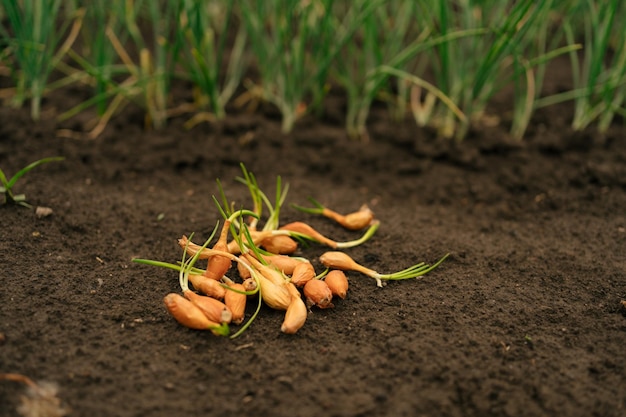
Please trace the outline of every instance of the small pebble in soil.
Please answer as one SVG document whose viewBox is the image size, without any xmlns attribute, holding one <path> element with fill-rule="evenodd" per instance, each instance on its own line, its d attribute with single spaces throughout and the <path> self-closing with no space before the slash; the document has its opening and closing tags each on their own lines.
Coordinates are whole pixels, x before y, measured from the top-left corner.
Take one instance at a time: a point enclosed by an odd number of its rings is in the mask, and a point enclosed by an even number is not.
<svg viewBox="0 0 626 417">
<path fill-rule="evenodd" d="M 38 218 L 48 217 L 48 216 L 52 215 L 53 211 L 52 209 L 48 207 L 39 206 L 35 208 L 35 213 Z"/>
</svg>

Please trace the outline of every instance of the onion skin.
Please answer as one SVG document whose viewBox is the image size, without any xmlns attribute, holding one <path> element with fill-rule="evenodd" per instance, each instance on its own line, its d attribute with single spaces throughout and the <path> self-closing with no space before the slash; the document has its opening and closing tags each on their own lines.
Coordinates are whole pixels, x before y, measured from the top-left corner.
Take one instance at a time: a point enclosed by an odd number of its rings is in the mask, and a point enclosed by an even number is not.
<svg viewBox="0 0 626 417">
<path fill-rule="evenodd" d="M 207 317 L 201 310 L 190 301 L 178 294 L 174 293 L 170 293 L 164 297 L 164 303 L 167 309 L 177 322 L 186 327 L 198 330 L 209 330 L 213 327 L 219 327 L 220 324 L 210 320 Z"/>
<path fill-rule="evenodd" d="M 189 289 L 183 292 L 184 297 L 190 301 L 204 313 L 209 320 L 219 323 L 230 323 L 232 319 L 232 313 L 226 304 L 216 299 L 210 297 L 199 295 Z"/>
<path fill-rule="evenodd" d="M 304 295 L 307 301 L 307 306 L 316 306 L 322 309 L 335 307 L 332 301 L 332 293 L 326 282 L 318 279 L 313 279 L 306 283 L 303 289 Z"/>
<path fill-rule="evenodd" d="M 342 299 L 346 297 L 349 285 L 347 278 L 344 272 L 340 270 L 331 270 L 326 276 L 324 280 L 330 289 L 332 294 Z"/>
<path fill-rule="evenodd" d="M 193 274 L 189 274 L 189 280 L 194 288 L 199 292 L 207 296 L 220 300 L 224 298 L 226 290 L 222 286 L 219 282 L 213 279 L 208 278 L 203 275 Z"/>
<path fill-rule="evenodd" d="M 247 299 L 247 295 L 235 292 L 235 291 L 226 290 L 224 301 L 226 305 L 232 313 L 232 323 L 236 324 L 240 324 L 244 321 L 246 303 Z M 239 291 L 246 291 L 244 285 L 235 283 L 229 285 L 229 287 L 235 289 Z"/>
</svg>

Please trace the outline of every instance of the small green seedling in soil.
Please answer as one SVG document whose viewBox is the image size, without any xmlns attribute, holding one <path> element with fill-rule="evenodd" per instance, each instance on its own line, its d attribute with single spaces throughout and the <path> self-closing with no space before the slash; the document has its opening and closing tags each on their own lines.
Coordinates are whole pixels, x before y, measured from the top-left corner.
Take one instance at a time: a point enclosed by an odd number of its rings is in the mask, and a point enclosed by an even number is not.
<svg viewBox="0 0 626 417">
<path fill-rule="evenodd" d="M 34 162 L 18 171 L 9 181 L 3 171 L 0 168 L 0 193 L 4 193 L 4 203 L 8 203 L 17 204 L 29 208 L 33 207 L 25 201 L 25 194 L 20 194 L 16 195 L 13 191 L 13 187 L 20 178 L 34 168 L 44 163 L 63 160 L 63 157 L 47 157 Z"/>
</svg>

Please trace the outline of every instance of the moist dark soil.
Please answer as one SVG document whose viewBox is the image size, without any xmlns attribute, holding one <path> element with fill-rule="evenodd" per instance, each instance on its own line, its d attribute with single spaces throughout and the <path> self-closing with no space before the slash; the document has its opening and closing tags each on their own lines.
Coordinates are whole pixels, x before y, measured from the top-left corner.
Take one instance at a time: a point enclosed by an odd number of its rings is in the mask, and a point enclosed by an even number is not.
<svg viewBox="0 0 626 417">
<path fill-rule="evenodd" d="M 501 119 L 499 126 L 473 129 L 463 143 L 437 138 L 436 132 L 418 128 L 412 120 L 393 121 L 382 104 L 374 107 L 370 120 L 368 144 L 348 139 L 342 125 L 345 102 L 341 93 L 329 96 L 323 115 L 302 119 L 291 134 L 281 134 L 278 113 L 270 108 L 251 114 L 233 108 L 224 122 L 184 129 L 185 117 L 173 118 L 162 131 L 145 130 L 142 110 L 131 106 L 113 120 L 97 140 L 58 137 L 58 129 L 86 130 L 88 117 L 59 124 L 54 118 L 67 104 L 83 100 L 88 92 L 76 88 L 52 93 L 44 103 L 44 120 L 32 123 L 27 109 L 0 108 L 0 167 L 10 176 L 32 161 L 49 156 L 64 156 L 66 160 L 38 166 L 14 186 L 33 206 L 53 209 L 49 216 L 37 215 L 35 209 L 0 205 L 0 371 L 58 384 L 58 397 L 74 416 L 617 416 L 626 414 L 626 275 L 626 127 L 620 119 L 602 136 L 593 128 L 577 133 L 570 129 L 572 105 L 555 106 L 537 112 L 523 141 L 509 139 L 510 103 L 505 98 L 490 112 Z M 307 205 L 309 196 L 340 212 L 351 212 L 367 202 L 382 224 L 374 237 L 362 246 L 346 250 L 356 261 L 385 274 L 422 262 L 433 263 L 448 252 L 451 256 L 438 268 L 418 280 L 392 281 L 380 289 L 372 278 L 349 271 L 349 295 L 329 309 L 312 308 L 304 326 L 295 336 L 280 333 L 284 313 L 265 306 L 248 330 L 235 340 L 181 327 L 165 310 L 163 296 L 180 290 L 176 271 L 133 263 L 135 257 L 175 263 L 182 257 L 177 238 L 191 234 L 201 244 L 221 218 L 213 201 L 219 178 L 230 201 L 250 209 L 249 191 L 237 181 L 241 162 L 257 176 L 260 186 L 272 199 L 277 176 L 290 186 L 280 223 L 303 220 L 339 242 L 358 238 L 360 232 L 348 232 L 324 218 L 296 211 L 287 204 Z M 17 382 L 0 381 L 0 416 L 16 416 L 25 387 Z M 297 250 L 323 272 L 318 256 L 328 249 L 314 243 Z M 248 319 L 257 305 L 253 299 L 246 310 Z"/>
</svg>

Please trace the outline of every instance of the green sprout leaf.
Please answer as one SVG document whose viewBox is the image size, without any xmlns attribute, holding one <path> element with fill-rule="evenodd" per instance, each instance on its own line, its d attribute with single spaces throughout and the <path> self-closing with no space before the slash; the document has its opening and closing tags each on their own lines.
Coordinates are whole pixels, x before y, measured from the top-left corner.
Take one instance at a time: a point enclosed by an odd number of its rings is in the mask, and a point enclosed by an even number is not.
<svg viewBox="0 0 626 417">
<path fill-rule="evenodd" d="M 48 157 L 36 161 L 28 165 L 20 170 L 8 180 L 5 174 L 0 168 L 0 182 L 2 183 L 2 187 L 0 187 L 0 192 L 4 193 L 5 197 L 5 203 L 9 203 L 21 205 L 29 208 L 33 207 L 30 204 L 26 203 L 24 194 L 15 195 L 13 192 L 13 187 L 18 180 L 33 169 L 38 166 L 45 163 L 64 160 L 64 157 Z"/>
</svg>

